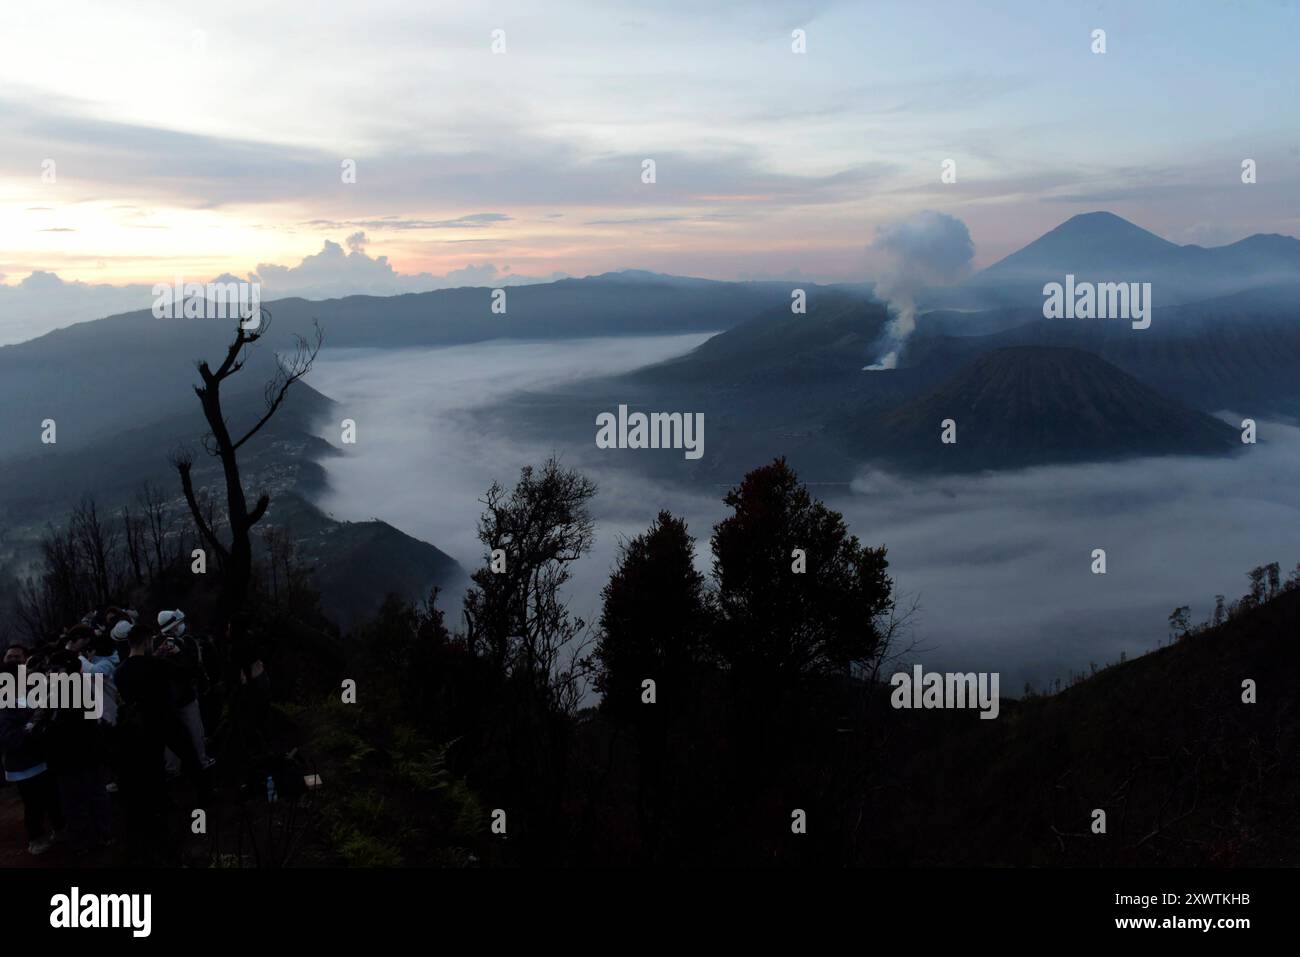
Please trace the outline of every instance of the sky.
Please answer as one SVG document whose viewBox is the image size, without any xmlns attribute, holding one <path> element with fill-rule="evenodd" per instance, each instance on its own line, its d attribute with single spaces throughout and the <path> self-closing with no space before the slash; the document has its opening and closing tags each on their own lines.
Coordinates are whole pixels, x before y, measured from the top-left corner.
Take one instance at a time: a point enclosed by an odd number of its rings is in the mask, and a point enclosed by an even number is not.
<svg viewBox="0 0 1300 957">
<path fill-rule="evenodd" d="M 974 240 L 976 268 L 990 264 L 1076 213 L 1107 208 L 1173 241 L 1216 245 L 1259 232 L 1300 233 L 1300 131 L 1294 39 L 1300 32 L 1297 3 L 822 2 L 480 2 L 114 2 L 8 0 L 0 17 L 0 318 L 2 342 L 96 313 L 148 307 L 141 291 L 154 282 L 254 276 L 274 295 L 388 294 L 457 285 L 496 285 L 635 268 L 724 279 L 769 278 L 841 281 L 871 279 L 870 247 L 879 230 L 926 209 L 962 219 Z M 1241 161 L 1255 159 L 1259 181 L 1241 184 Z M 954 160 L 957 182 L 941 183 L 942 164 Z M 1105 30 L 1106 53 L 1093 53 L 1096 29 Z M 643 182 L 644 160 L 655 160 L 655 182 Z M 794 53 L 794 31 L 802 30 L 807 52 Z"/>
</svg>

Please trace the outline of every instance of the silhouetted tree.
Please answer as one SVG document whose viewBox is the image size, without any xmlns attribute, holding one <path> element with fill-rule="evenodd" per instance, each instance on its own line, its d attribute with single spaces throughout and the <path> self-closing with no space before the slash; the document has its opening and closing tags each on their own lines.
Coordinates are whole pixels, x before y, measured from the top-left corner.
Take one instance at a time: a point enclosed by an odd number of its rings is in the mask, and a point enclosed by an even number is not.
<svg viewBox="0 0 1300 957">
<path fill-rule="evenodd" d="M 251 316 L 238 323 L 236 334 L 221 362 L 214 371 L 205 360 L 196 364 L 203 384 L 194 387 L 210 431 L 205 443 L 208 453 L 218 459 L 222 467 L 226 496 L 226 517 L 230 538 L 229 544 L 222 542 L 196 495 L 192 478 L 193 457 L 187 452 L 178 452 L 173 459 L 191 515 L 205 544 L 216 553 L 223 574 L 219 621 L 237 621 L 249 588 L 253 558 L 250 530 L 264 515 L 270 503 L 269 494 L 261 493 L 250 510 L 240 472 L 237 452 L 271 419 L 281 406 L 290 387 L 310 370 L 323 340 L 319 325 L 313 342 L 296 335 L 296 350 L 289 359 L 276 354 L 277 373 L 266 386 L 264 413 L 238 438 L 232 433 L 222 408 L 221 386 L 245 366 L 245 349 L 259 341 L 270 329 L 270 313 L 262 307 L 258 321 L 254 326 Z"/>
<path fill-rule="evenodd" d="M 577 471 L 562 469 L 553 457 L 539 469 L 523 467 L 517 484 L 509 493 L 497 482 L 487 491 L 477 533 L 487 552 L 487 566 L 476 571 L 463 603 L 468 647 L 488 676 L 483 692 L 490 718 L 475 744 L 484 760 L 493 762 L 480 776 L 513 795 L 529 795 L 529 804 L 511 818 L 512 833 L 521 846 L 542 857 L 561 853 L 562 806 L 571 718 L 583 695 L 590 662 L 583 657 L 585 622 L 570 615 L 561 590 L 570 577 L 570 565 L 591 549 L 594 527 L 587 506 L 597 487 Z"/>
<path fill-rule="evenodd" d="M 596 686 L 603 694 L 602 709 L 630 731 L 637 745 L 636 807 L 643 850 L 649 860 L 657 860 L 663 852 L 664 824 L 675 794 L 690 774 L 688 748 L 679 746 L 685 740 L 697 740 L 704 733 L 698 707 L 709 665 L 705 660 L 714 614 L 703 576 L 695 568 L 695 545 L 684 521 L 663 510 L 645 533 L 621 544 L 619 562 L 604 589 L 597 658 L 600 668 Z M 690 798 L 698 808 L 702 798 L 697 783 Z"/>
<path fill-rule="evenodd" d="M 464 607 L 469 645 L 475 654 L 488 660 L 497 674 L 523 680 L 544 697 L 546 706 L 571 710 L 581 697 L 582 664 L 575 641 L 585 628 L 585 622 L 570 615 L 560 591 L 570 577 L 569 566 L 591 548 L 594 528 L 587 506 L 597 489 L 594 483 L 574 470 L 562 469 L 553 457 L 537 472 L 530 466 L 522 468 L 517 486 L 509 492 L 495 482 L 481 501 L 486 509 L 479 520 L 478 537 L 487 550 L 487 565 L 471 575 L 474 585 L 465 596 Z"/>
<path fill-rule="evenodd" d="M 642 681 L 653 678 L 660 705 L 682 697 L 684 683 L 705 652 L 712 611 L 702 575 L 694 567 L 695 546 L 684 521 L 663 510 L 647 531 L 621 545 L 619 563 L 602 592 L 603 604 L 596 655 L 600 666 L 596 687 L 603 695 L 603 708 L 613 715 L 627 716 L 642 710 Z"/>
<path fill-rule="evenodd" d="M 811 497 L 783 458 L 749 473 L 723 500 L 734 512 L 715 526 L 712 540 L 714 576 L 722 618 L 718 650 L 739 677 L 763 688 L 789 686 L 808 676 L 847 672 L 857 665 L 866 665 L 879 650 L 882 640 L 881 619 L 891 607 L 892 582 L 887 575 L 886 549 L 864 547 L 848 530 L 841 515 Z"/>
<path fill-rule="evenodd" d="M 1267 596 L 1270 600 L 1276 597 L 1280 590 L 1280 566 L 1278 562 L 1272 562 L 1265 566 L 1267 578 Z"/>
<path fill-rule="evenodd" d="M 300 561 L 296 541 L 290 528 L 282 525 L 271 525 L 262 529 L 260 535 L 263 546 L 263 561 L 257 565 L 259 582 L 271 604 L 292 614 L 317 608 L 319 597 L 311 585 L 311 569 Z"/>
<path fill-rule="evenodd" d="M 1251 583 L 1250 593 L 1242 600 L 1252 605 L 1258 605 L 1266 599 L 1266 586 L 1267 566 L 1257 566 L 1248 573 L 1248 577 Z"/>
<path fill-rule="evenodd" d="M 111 602 L 118 585 L 118 569 L 116 565 L 118 540 L 117 531 L 110 522 L 102 521 L 94 498 L 87 496 L 74 510 L 71 517 L 70 532 L 75 548 L 88 575 L 93 597 L 93 604 L 102 606 Z"/>
<path fill-rule="evenodd" d="M 94 498 L 87 496 L 74 509 L 65 528 L 61 530 L 49 524 L 40 542 L 41 560 L 36 575 L 26 578 L 20 587 L 15 611 L 24 632 L 35 641 L 48 639 L 95 607 L 102 607 L 118 600 L 129 579 L 129 556 L 125 556 L 116 522 L 102 518 Z"/>
<path fill-rule="evenodd" d="M 151 579 L 161 576 L 168 567 L 179 559 L 182 551 L 182 537 L 175 528 L 174 511 L 169 506 L 163 489 L 152 482 L 145 482 L 137 493 L 136 502 L 143 516 L 146 563 Z"/>
<path fill-rule="evenodd" d="M 1172 610 L 1168 618 L 1171 638 L 1178 639 L 1186 637 L 1190 630 L 1190 607 L 1185 605 Z"/>
<path fill-rule="evenodd" d="M 419 725 L 430 731 L 459 733 L 461 729 L 440 728 L 435 718 L 440 717 L 436 699 L 450 678 L 442 653 L 451 641 L 442 610 L 437 607 L 438 590 L 434 588 L 424 603 L 418 607 L 393 594 L 386 596 L 374 619 L 360 627 L 357 638 L 365 653 L 365 664 L 391 685 L 394 700 L 403 712 Z"/>
<path fill-rule="evenodd" d="M 34 642 L 44 641 L 58 634 L 59 629 L 74 621 L 90 607 L 93 599 L 71 529 L 61 531 L 49 524 L 41 540 L 41 562 L 37 575 L 26 578 L 21 585 L 16 611 L 24 632 Z"/>
</svg>

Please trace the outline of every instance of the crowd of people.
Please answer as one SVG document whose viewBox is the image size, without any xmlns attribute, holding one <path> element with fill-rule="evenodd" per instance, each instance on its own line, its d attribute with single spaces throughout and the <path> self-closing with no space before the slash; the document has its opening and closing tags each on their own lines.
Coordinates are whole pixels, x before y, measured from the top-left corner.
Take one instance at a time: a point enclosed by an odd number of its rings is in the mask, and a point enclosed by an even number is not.
<svg viewBox="0 0 1300 957">
<path fill-rule="evenodd" d="M 0 736 L 5 780 L 15 786 L 22 799 L 28 852 L 35 856 L 46 853 L 55 843 L 66 842 L 76 854 L 86 854 L 113 844 L 112 812 L 114 800 L 122 801 L 129 849 L 148 855 L 166 843 L 170 777 L 184 777 L 201 802 L 210 795 L 213 764 L 207 730 L 220 719 L 220 672 L 211 638 L 193 631 L 183 610 L 161 610 L 153 620 L 142 620 L 135 610 L 111 607 L 92 612 L 54 638 L 33 647 L 13 643 L 4 651 L 2 670 L 15 677 L 35 675 L 92 675 L 104 702 L 97 718 L 68 707 L 32 706 L 20 696 L 13 707 L 0 708 Z M 261 672 L 257 661 L 252 678 Z"/>
</svg>

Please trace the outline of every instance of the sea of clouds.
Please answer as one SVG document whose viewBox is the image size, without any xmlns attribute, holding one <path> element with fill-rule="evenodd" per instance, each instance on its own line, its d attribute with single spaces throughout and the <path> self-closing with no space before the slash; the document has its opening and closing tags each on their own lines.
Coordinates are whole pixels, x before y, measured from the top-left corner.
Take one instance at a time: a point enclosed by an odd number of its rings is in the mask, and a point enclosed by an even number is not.
<svg viewBox="0 0 1300 957">
<path fill-rule="evenodd" d="M 916 646 L 907 658 L 937 669 L 1001 671 L 1004 694 L 1019 694 L 1026 681 L 1041 689 L 1057 678 L 1150 650 L 1168 639 L 1167 616 L 1178 605 L 1189 604 L 1195 621 L 1209 617 L 1217 593 L 1232 599 L 1246 592 L 1246 570 L 1276 559 L 1285 571 L 1300 562 L 1300 486 L 1300 429 L 1263 423 L 1260 444 L 1232 458 L 1160 458 L 1030 469 L 996 474 L 916 479 L 864 468 L 848 491 L 828 498 L 865 543 L 886 545 L 899 595 L 920 602 L 906 639 Z M 483 562 L 474 529 L 482 494 L 491 482 L 513 483 L 520 467 L 567 450 L 545 434 L 518 439 L 484 431 L 473 409 L 497 405 L 517 391 L 547 388 L 619 372 L 684 353 L 708 337 L 688 335 L 551 342 L 501 341 L 448 348 L 399 351 L 336 350 L 320 359 L 311 380 L 358 422 L 358 443 L 325 464 L 332 487 L 319 504 L 340 519 L 379 518 L 437 546 L 471 569 Z M 616 561 L 619 541 L 643 531 L 661 507 L 685 516 L 700 543 L 699 566 L 708 568 L 707 541 L 712 524 L 725 514 L 720 489 L 689 489 L 648 479 L 627 468 L 626 452 L 605 467 L 585 450 L 568 449 L 568 462 L 581 465 L 598 482 L 596 548 L 576 566 L 569 593 L 574 612 L 591 622 L 598 617 L 600 589 Z M 1090 572 L 1095 547 L 1107 550 L 1107 575 Z"/>
</svg>

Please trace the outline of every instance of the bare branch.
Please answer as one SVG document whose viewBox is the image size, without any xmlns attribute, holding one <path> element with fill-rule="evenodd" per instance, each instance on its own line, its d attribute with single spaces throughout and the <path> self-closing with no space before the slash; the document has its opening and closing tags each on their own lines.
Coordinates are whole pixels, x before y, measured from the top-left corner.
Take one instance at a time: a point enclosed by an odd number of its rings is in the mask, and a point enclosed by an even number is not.
<svg viewBox="0 0 1300 957">
<path fill-rule="evenodd" d="M 247 526 L 250 527 L 256 524 L 264 515 L 269 505 L 269 494 L 263 493 L 259 497 L 253 509 L 248 513 L 247 520 Z"/>
<path fill-rule="evenodd" d="M 293 357 L 287 361 L 277 354 L 277 375 L 266 387 L 267 404 L 264 413 L 250 430 L 241 438 L 233 443 L 233 449 L 237 450 L 263 427 L 280 407 L 290 387 L 310 371 L 323 341 L 323 333 L 318 322 L 314 322 L 315 335 L 310 343 L 305 337 L 295 335 L 296 347 Z"/>
<path fill-rule="evenodd" d="M 191 475 L 192 459 L 188 451 L 179 450 L 172 456 L 172 465 L 178 470 L 184 495 L 194 521 L 202 536 L 217 552 L 224 559 L 228 553 L 209 525 L 205 520 L 195 494 Z"/>
</svg>

